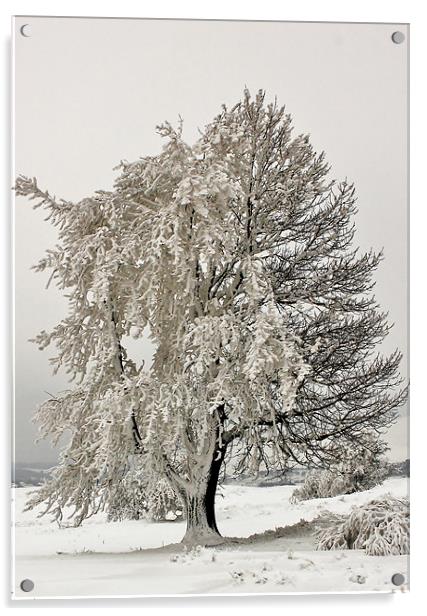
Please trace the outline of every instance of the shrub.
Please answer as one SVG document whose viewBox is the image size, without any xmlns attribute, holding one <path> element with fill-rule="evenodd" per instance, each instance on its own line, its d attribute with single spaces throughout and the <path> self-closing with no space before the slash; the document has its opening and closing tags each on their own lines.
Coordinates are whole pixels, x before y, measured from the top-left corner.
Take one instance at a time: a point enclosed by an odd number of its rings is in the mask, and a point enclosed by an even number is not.
<svg viewBox="0 0 427 616">
<path fill-rule="evenodd" d="M 328 470 L 315 470 L 308 473 L 302 486 L 294 491 L 291 497 L 291 502 L 296 502 L 316 498 L 326 498 L 344 494 L 348 494 L 369 489 L 382 482 L 386 474 L 386 464 L 381 455 L 384 450 L 383 444 L 368 441 L 369 447 L 353 447 L 349 446 L 341 447 L 335 451 L 334 456 L 340 461 Z"/>
<path fill-rule="evenodd" d="M 182 518 L 182 512 L 183 508 L 179 499 L 166 480 L 160 479 L 149 485 L 136 478 L 131 471 L 122 479 L 113 496 L 107 504 L 106 508 L 108 512 L 108 521 L 120 521 L 125 519 L 136 520 L 144 518 L 154 521 L 176 520 Z"/>
<path fill-rule="evenodd" d="M 183 507 L 181 501 L 175 493 L 168 482 L 164 479 L 159 479 L 152 487 L 147 489 L 147 517 L 154 521 L 176 520 L 182 518 L 183 512 Z"/>
<path fill-rule="evenodd" d="M 316 470 L 308 473 L 301 487 L 294 490 L 291 497 L 291 501 L 294 503 L 305 500 L 330 497 L 345 493 L 346 489 L 345 483 L 341 477 L 337 477 L 330 471 L 324 471 Z"/>
<path fill-rule="evenodd" d="M 125 519 L 134 520 L 138 520 L 147 516 L 147 496 L 145 486 L 136 478 L 132 472 L 128 472 L 117 486 L 107 503 L 106 508 L 108 513 L 107 517 L 108 521 L 120 521 Z"/>
<path fill-rule="evenodd" d="M 364 505 L 354 508 L 349 516 L 341 516 L 334 514 L 327 514 L 319 519 L 316 535 L 316 547 L 320 550 L 355 549 L 363 549 L 369 555 L 396 555 L 409 554 L 409 502 L 405 499 L 399 499 L 390 495 L 386 495 L 381 498 L 373 500 Z"/>
</svg>

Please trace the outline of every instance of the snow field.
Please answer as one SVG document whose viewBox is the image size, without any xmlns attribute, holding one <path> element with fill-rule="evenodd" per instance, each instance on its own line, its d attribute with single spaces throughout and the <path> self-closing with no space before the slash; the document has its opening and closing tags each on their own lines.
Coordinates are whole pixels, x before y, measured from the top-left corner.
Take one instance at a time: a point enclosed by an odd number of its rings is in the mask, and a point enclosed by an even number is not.
<svg viewBox="0 0 427 616">
<path fill-rule="evenodd" d="M 321 592 L 392 591 L 391 576 L 398 572 L 407 575 L 408 560 L 406 556 L 371 557 L 358 550 L 325 552 L 315 551 L 311 524 L 302 524 L 288 531 L 273 533 L 267 531 L 294 525 L 303 520 L 309 522 L 325 510 L 342 513 L 383 494 L 390 493 L 398 497 L 406 497 L 409 483 L 403 478 L 392 478 L 370 490 L 352 495 L 308 501 L 292 504 L 288 501 L 295 486 L 261 487 L 227 485 L 222 487 L 217 498 L 217 515 L 220 532 L 227 537 L 242 538 L 214 548 L 197 547 L 188 551 L 179 543 L 185 531 L 185 522 L 152 523 L 144 520 L 107 523 L 105 514 L 99 514 L 89 519 L 80 527 L 59 528 L 46 517 L 38 519 L 35 511 L 21 512 L 31 488 L 14 489 L 15 530 L 14 535 L 16 556 L 14 578 L 14 591 L 16 598 L 73 596 L 152 595 L 164 594 Z M 29 595 L 20 590 L 19 583 L 24 578 L 31 578 L 36 585 Z"/>
</svg>

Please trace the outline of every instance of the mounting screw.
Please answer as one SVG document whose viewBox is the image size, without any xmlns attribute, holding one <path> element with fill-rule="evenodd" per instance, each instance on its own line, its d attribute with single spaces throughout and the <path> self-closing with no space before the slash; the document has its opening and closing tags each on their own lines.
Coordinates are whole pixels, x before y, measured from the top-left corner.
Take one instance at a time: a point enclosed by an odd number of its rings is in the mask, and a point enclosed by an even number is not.
<svg viewBox="0 0 427 616">
<path fill-rule="evenodd" d="M 20 586 L 21 590 L 25 592 L 31 592 L 34 588 L 34 583 L 32 580 L 28 579 L 25 579 L 21 581 Z"/>
<path fill-rule="evenodd" d="M 403 32 L 399 31 L 396 31 L 392 33 L 391 37 L 392 41 L 396 44 L 400 44 L 404 42 L 405 38 L 405 36 Z"/>
<path fill-rule="evenodd" d="M 392 583 L 396 586 L 400 586 L 404 584 L 405 580 L 405 579 L 404 575 L 400 573 L 397 573 L 393 575 L 391 579 Z"/>
<path fill-rule="evenodd" d="M 30 37 L 31 33 L 30 34 L 29 24 L 23 24 L 19 29 L 21 35 L 26 38 L 29 37 Z"/>
</svg>

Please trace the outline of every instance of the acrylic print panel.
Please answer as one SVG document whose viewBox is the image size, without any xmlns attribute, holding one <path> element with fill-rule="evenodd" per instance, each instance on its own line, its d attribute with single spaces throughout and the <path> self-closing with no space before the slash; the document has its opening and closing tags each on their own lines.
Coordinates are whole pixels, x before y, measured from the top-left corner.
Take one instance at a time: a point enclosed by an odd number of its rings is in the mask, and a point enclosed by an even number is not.
<svg viewBox="0 0 427 616">
<path fill-rule="evenodd" d="M 15 99 L 15 267 L 14 598 L 306 592 L 385 592 L 408 586 L 407 327 L 407 86 L 408 26 L 400 24 L 295 23 L 17 17 L 14 22 Z"/>
</svg>

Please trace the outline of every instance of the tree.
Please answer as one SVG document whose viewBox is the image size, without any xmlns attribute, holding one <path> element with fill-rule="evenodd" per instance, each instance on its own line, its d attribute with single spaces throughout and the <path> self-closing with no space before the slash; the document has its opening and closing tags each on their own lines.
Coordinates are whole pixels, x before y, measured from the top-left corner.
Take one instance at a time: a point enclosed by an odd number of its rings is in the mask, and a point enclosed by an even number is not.
<svg viewBox="0 0 427 616">
<path fill-rule="evenodd" d="M 72 502 L 83 519 L 100 504 L 133 456 L 144 456 L 143 472 L 166 478 L 185 505 L 187 529 L 184 541 L 208 543 L 220 540 L 213 507 L 221 466 L 232 456 L 239 456 L 239 468 L 250 470 L 293 463 L 327 464 L 335 460 L 344 442 L 363 442 L 367 432 L 378 434 L 393 422 L 405 396 L 398 371 L 400 352 L 384 358 L 374 350 L 388 332 L 386 317 L 372 296 L 372 275 L 383 256 L 372 252 L 361 254 L 351 246 L 354 234 L 355 190 L 350 183 L 331 180 L 324 154 L 316 155 L 306 135 L 291 135 L 291 118 L 276 103 L 265 105 L 263 91 L 253 99 L 245 90 L 243 100 L 230 109 L 225 106 L 192 147 L 184 142 L 181 129 L 166 123 L 157 129 L 166 142 L 161 154 L 123 163 L 112 191 L 101 191 L 77 203 L 58 201 L 38 188 L 36 180 L 18 177 L 16 192 L 36 200 L 58 228 L 59 243 L 35 269 L 51 270 L 53 279 L 69 298 L 69 315 L 50 333 L 43 332 L 35 339 L 42 349 L 54 342 L 58 350 L 54 366 L 65 366 L 78 384 L 75 389 L 43 404 L 37 415 L 43 435 L 56 439 L 68 429 L 73 435 L 52 483 L 40 493 L 50 508 Z M 126 355 L 124 336 L 131 335 L 142 340 L 147 331 L 157 346 L 150 370 L 136 365 Z"/>
</svg>

